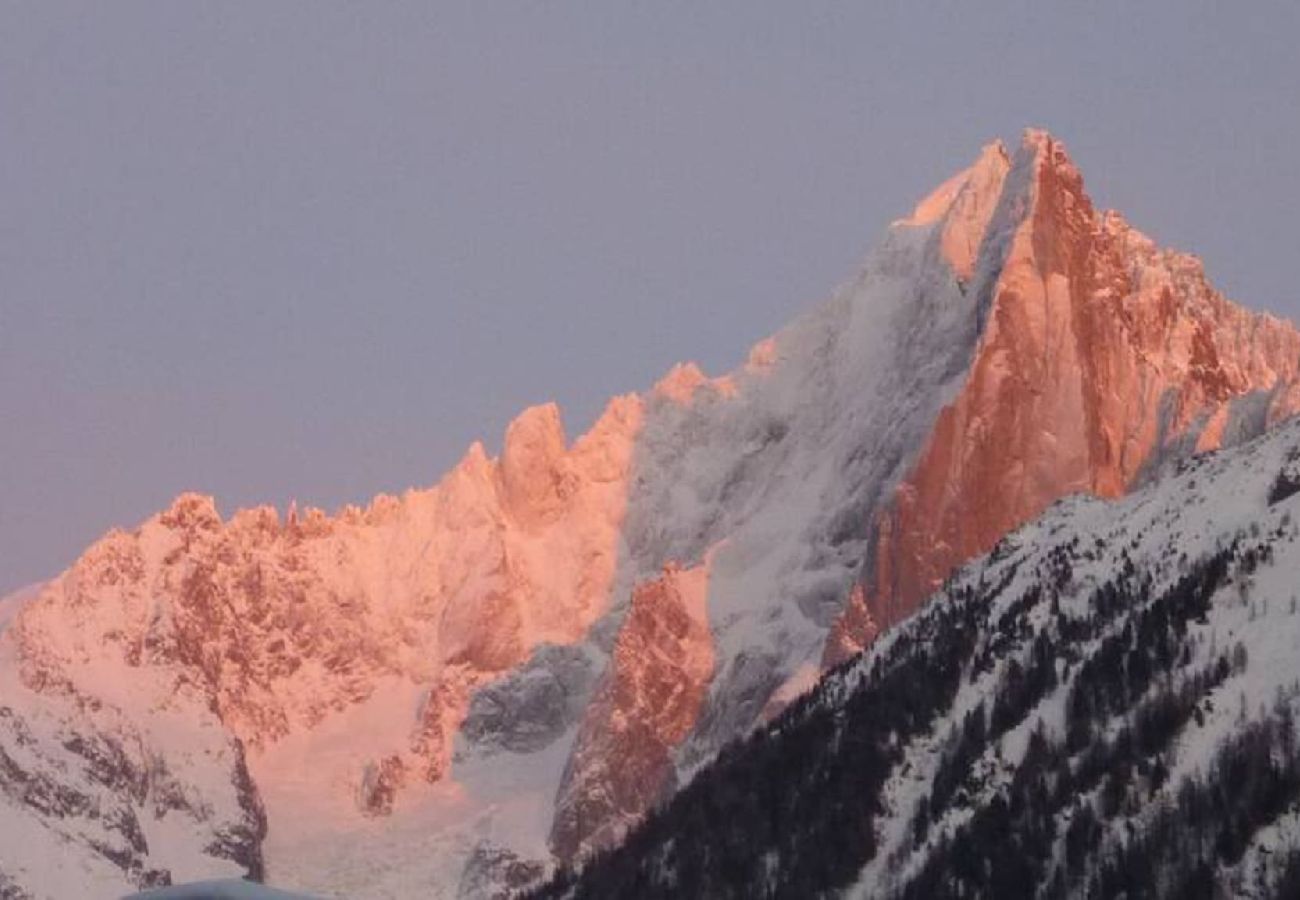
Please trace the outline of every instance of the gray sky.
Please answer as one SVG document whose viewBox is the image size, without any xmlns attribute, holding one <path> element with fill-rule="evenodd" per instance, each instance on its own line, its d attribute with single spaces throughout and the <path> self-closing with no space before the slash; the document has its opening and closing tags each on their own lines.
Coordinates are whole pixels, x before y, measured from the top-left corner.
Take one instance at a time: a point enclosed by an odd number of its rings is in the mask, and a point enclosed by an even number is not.
<svg viewBox="0 0 1300 900">
<path fill-rule="evenodd" d="M 433 481 L 479 436 L 493 449 L 511 415 L 532 402 L 559 400 L 571 435 L 589 423 L 610 394 L 646 387 L 676 359 L 694 359 L 715 373 L 739 363 L 748 347 L 846 278 L 886 224 L 995 137 L 1014 140 L 1024 125 L 1045 125 L 1068 143 L 1098 203 L 1118 207 L 1159 241 L 1201 253 L 1220 288 L 1247 304 L 1295 316 L 1300 133 L 1300 3 L 932 4 L 619 4 L 29 3 L 0 5 L 0 590 L 54 574 L 112 524 L 133 525 L 185 488 L 215 493 L 224 512 L 252 502 L 338 504 Z"/>
</svg>

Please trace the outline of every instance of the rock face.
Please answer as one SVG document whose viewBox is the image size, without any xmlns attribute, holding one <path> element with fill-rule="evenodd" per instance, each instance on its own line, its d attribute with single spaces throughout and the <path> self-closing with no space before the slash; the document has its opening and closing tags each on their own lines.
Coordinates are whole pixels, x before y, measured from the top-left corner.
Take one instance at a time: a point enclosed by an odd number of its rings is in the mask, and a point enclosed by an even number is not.
<svg viewBox="0 0 1300 900">
<path fill-rule="evenodd" d="M 707 564 L 687 572 L 670 565 L 659 579 L 637 587 L 603 681 L 587 709 L 557 799 L 550 844 L 559 858 L 570 862 L 586 847 L 612 844 L 642 813 L 674 788 L 673 752 L 695 725 L 714 666 L 714 651 L 706 610 Z"/>
<path fill-rule="evenodd" d="M 378 680 L 389 675 L 438 686 L 443 707 L 455 706 L 468 687 L 518 665 L 542 641 L 577 641 L 608 604 L 630 442 L 636 426 L 636 401 L 616 401 L 589 437 L 567 452 L 555 407 L 529 409 L 510 428 L 501 460 L 489 461 L 477 445 L 439 487 L 394 499 L 381 496 L 367 510 L 349 509 L 332 518 L 316 510 L 292 511 L 286 524 L 269 508 L 242 511 L 223 523 L 211 498 L 187 494 L 134 533 L 114 532 L 96 545 L 65 575 L 24 608 L 14 627 L 30 684 L 59 677 L 66 665 L 97 659 L 129 666 L 175 665 L 205 693 L 224 724 L 252 748 L 262 747 L 371 696 Z M 434 742 L 424 752 L 443 769 L 449 748 Z M 81 612 L 78 628 L 66 631 L 73 612 Z M 46 660 L 56 648 L 65 658 Z"/>
<path fill-rule="evenodd" d="M 745 364 L 719 379 L 682 364 L 644 394 L 615 398 L 589 433 L 569 443 L 554 405 L 530 408 L 508 427 L 497 459 L 477 443 L 436 486 L 340 511 L 251 509 L 223 519 L 210 498 L 188 494 L 132 532 L 113 531 L 34 597 L 0 604 L 0 701 L 15 710 L 0 722 L 0 801 L 39 853 L 86 855 L 58 891 L 0 851 L 0 877 L 37 896 L 124 889 L 156 879 L 258 871 L 289 886 L 361 896 L 491 894 L 607 843 L 723 747 L 798 695 L 824 665 L 849 657 L 914 608 L 952 569 L 1067 492 L 1122 493 L 1180 456 L 1254 435 L 1300 404 L 1300 338 L 1288 324 L 1240 310 L 1214 292 L 1194 258 L 1158 249 L 1115 214 L 1095 212 L 1059 142 L 1032 131 L 1013 155 L 996 143 L 889 230 L 860 272 L 828 301 L 753 348 Z M 95 787 L 100 799 L 72 801 L 95 825 L 68 842 L 64 819 L 41 804 L 80 763 L 59 736 L 71 728 L 86 747 L 113 742 L 136 774 Z"/>
<path fill-rule="evenodd" d="M 24 683 L 11 643 L 0 647 L 0 875 L 3 896 L 108 896 L 208 875 L 263 875 L 262 843 L 268 826 L 260 798 L 249 774 L 243 745 L 222 726 L 202 695 L 180 678 L 152 671 L 99 669 L 84 680 L 43 664 L 27 670 L 28 683 Z"/>
<path fill-rule="evenodd" d="M 1294 413 L 1300 403 L 1294 388 L 1300 359 L 1300 339 L 1290 324 L 1234 307 L 1209 285 L 1199 259 L 1159 249 L 1115 212 L 1096 212 L 1084 191 L 1081 176 L 1059 142 L 1042 132 L 1029 132 L 1004 190 L 1004 202 L 1017 210 L 1009 236 L 989 235 L 984 250 L 1002 260 L 987 259 L 969 287 L 987 307 L 986 322 L 968 375 L 957 397 L 943 411 L 891 503 L 878 514 L 865 578 L 867 606 L 876 629 L 890 626 L 911 612 L 960 563 L 991 548 L 998 538 L 1067 493 L 1086 492 L 1112 497 L 1125 492 L 1167 455 L 1210 449 Z M 949 251 L 956 271 L 969 264 L 964 242 Z"/>
<path fill-rule="evenodd" d="M 285 523 L 269 508 L 240 511 L 223 522 L 211 498 L 189 493 L 133 532 L 114 531 L 91 548 L 68 572 L 26 600 L 0 636 L 5 675 L 29 708 L 0 720 L 0 769 L 7 770 L 5 797 L 48 825 L 53 840 L 69 833 L 64 820 L 82 814 L 117 837 L 83 839 L 115 872 L 95 879 L 119 892 L 174 875 L 261 874 L 265 819 L 243 759 L 245 746 L 265 765 L 276 764 L 267 751 L 367 703 L 384 711 L 343 759 L 311 759 L 312 790 L 334 792 L 361 817 L 387 816 L 409 783 L 440 781 L 451 766 L 452 740 L 475 688 L 526 661 L 534 647 L 577 642 L 608 606 L 639 401 L 616 399 L 590 434 L 567 449 L 555 406 L 530 409 L 511 426 L 501 460 L 490 461 L 477 445 L 437 487 L 329 517 L 317 510 L 291 511 Z M 173 864 L 151 844 L 142 804 L 155 828 L 210 832 L 197 852 L 212 859 Z M 168 767 L 194 766 L 183 732 L 196 730 L 220 761 L 188 782 Z M 28 740 L 31 718 L 56 717 L 50 741 Z M 157 717 L 155 705 L 170 707 L 179 723 L 137 734 Z M 82 759 L 93 748 L 107 746 L 117 763 Z M 77 768 L 112 801 L 81 791 Z M 4 859 L 0 871 L 24 873 L 24 861 Z M 21 756 L 5 750 L 5 740 L 36 748 Z M 48 890 L 37 865 L 28 886 Z M 394 701 L 409 694 L 422 696 L 420 703 Z M 176 824 L 183 811 L 197 824 Z"/>
</svg>

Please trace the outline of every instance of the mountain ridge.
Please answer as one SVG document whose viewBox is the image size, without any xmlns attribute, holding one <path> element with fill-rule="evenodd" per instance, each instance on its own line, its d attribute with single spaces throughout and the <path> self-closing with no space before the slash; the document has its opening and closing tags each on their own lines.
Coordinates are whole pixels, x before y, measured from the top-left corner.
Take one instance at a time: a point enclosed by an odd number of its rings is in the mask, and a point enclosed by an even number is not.
<svg viewBox="0 0 1300 900">
<path fill-rule="evenodd" d="M 520 885 L 611 842 L 715 755 L 912 611 L 951 570 L 1064 494 L 1081 489 L 1113 497 L 1188 454 L 1255 435 L 1299 406 L 1300 337 L 1288 324 L 1232 306 L 1207 283 L 1198 261 L 1159 249 L 1115 215 L 1092 211 L 1076 167 L 1051 135 L 1030 130 L 1014 153 L 996 143 L 890 228 L 861 271 L 831 299 L 756 346 L 737 370 L 712 379 L 692 364 L 677 365 L 646 393 L 617 396 L 587 433 L 569 442 L 556 405 L 532 406 L 511 423 L 495 460 L 476 442 L 436 486 L 326 513 L 256 507 L 221 519 L 211 498 L 188 493 L 133 532 L 112 531 L 24 608 L 0 635 L 0 674 L 12 681 L 13 714 L 79 724 L 84 706 L 113 707 L 125 721 L 152 723 L 135 741 L 142 760 L 167 758 L 190 730 L 248 755 L 211 749 L 191 777 L 254 843 L 272 880 L 302 888 L 398 897 L 429 886 L 473 896 Z M 138 872 L 96 849 L 101 821 L 88 806 L 84 838 L 98 877 L 140 884 L 147 858 L 171 878 L 231 875 L 228 858 L 199 849 L 173 858 L 142 837 Z M 141 835 L 164 782 L 142 778 L 123 801 Z M 50 823 L 24 810 L 22 826 L 43 841 Z M 71 751 L 50 747 L 51 766 Z"/>
<path fill-rule="evenodd" d="M 737 741 L 613 850 L 597 854 L 578 870 L 566 870 L 528 897 L 788 896 L 1057 898 L 1109 896 L 1286 898 L 1300 885 L 1300 756 L 1295 725 L 1300 693 L 1295 657 L 1300 635 L 1293 575 L 1300 560 L 1297 495 L 1300 486 L 1300 420 L 1292 418 L 1245 445 L 1198 455 L 1164 478 L 1121 498 L 1066 497 L 956 572 L 918 612 L 858 657 L 841 664 L 772 723 Z"/>
</svg>

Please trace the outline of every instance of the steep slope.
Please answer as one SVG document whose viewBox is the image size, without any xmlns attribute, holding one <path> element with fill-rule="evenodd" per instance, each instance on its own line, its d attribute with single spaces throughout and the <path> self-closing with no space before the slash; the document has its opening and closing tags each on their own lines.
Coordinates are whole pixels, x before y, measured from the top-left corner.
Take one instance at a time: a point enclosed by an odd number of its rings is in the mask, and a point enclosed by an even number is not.
<svg viewBox="0 0 1300 900">
<path fill-rule="evenodd" d="M 264 866 L 261 844 L 266 832 L 266 819 L 247 769 L 243 744 L 229 733 L 202 693 L 193 688 L 184 672 L 145 671 L 114 665 L 90 665 L 77 674 L 86 680 L 79 685 L 61 668 L 38 663 L 33 656 L 19 657 L 8 629 L 0 635 L 0 877 L 0 897 L 114 896 L 145 886 L 214 874 L 262 876 Z"/>
<path fill-rule="evenodd" d="M 1013 155 L 996 143 L 889 230 L 852 283 L 752 350 L 745 365 L 719 379 L 679 365 L 648 393 L 616 398 L 588 434 L 569 444 L 554 405 L 529 409 L 508 427 L 499 459 L 477 444 L 438 485 L 336 514 L 252 509 L 223 520 L 210 498 L 188 494 L 134 531 L 110 533 L 17 612 L 0 638 L 0 669 L 28 717 L 55 715 L 97 735 L 121 722 L 139 729 L 139 753 L 177 771 L 197 763 L 183 736 L 192 725 L 212 744 L 190 786 L 198 808 L 227 812 L 185 828 L 196 848 L 216 846 L 208 832 L 243 828 L 270 878 L 287 886 L 354 896 L 481 895 L 527 882 L 612 840 L 722 748 L 813 684 L 823 665 L 848 657 L 913 608 L 947 572 L 1068 491 L 1117 494 L 1191 451 L 1249 438 L 1295 407 L 1300 338 L 1289 325 L 1235 308 L 1211 289 L 1192 258 L 1158 250 L 1114 215 L 1093 212 L 1073 165 L 1053 138 L 1031 131 Z M 225 850 L 172 863 L 142 820 L 131 860 L 89 833 L 74 846 L 125 884 L 230 874 Z M 62 834 L 63 824 L 15 790 L 3 795 L 39 833 Z M 38 896 L 51 893 L 31 868 L 0 856 L 0 871 Z M 113 793 L 142 817 L 141 793 Z M 76 718 L 81 708 L 100 708 L 113 722 Z M 169 709 L 189 725 L 147 724 Z M 47 756 L 62 753 L 54 736 L 36 742 Z"/>
<path fill-rule="evenodd" d="M 1213 448 L 1252 433 L 1298 410 L 1295 386 L 1299 347 L 1290 324 L 1235 308 L 1208 284 L 1199 259 L 1160 249 L 1113 212 L 1094 211 L 1077 170 L 1058 141 L 1039 131 L 1025 137 L 1033 159 L 1011 177 L 1028 180 L 1014 201 L 1028 206 L 996 251 L 1002 257 L 992 284 L 975 279 L 972 290 L 988 293 L 988 319 L 960 395 L 944 409 L 891 503 L 877 514 L 864 580 L 865 604 L 877 629 L 905 617 L 959 563 L 990 548 L 1003 533 L 1038 513 L 1059 496 L 1076 490 L 1117 497 L 1169 456 Z M 860 626 L 846 630 L 871 638 Z"/>
<path fill-rule="evenodd" d="M 705 607 L 708 573 L 706 565 L 684 572 L 670 566 L 661 579 L 638 587 L 601 686 L 588 708 L 565 772 L 552 838 L 557 854 L 566 859 L 576 856 L 584 839 L 602 843 L 601 828 L 616 836 L 661 796 L 663 786 L 673 778 L 672 751 L 695 723 L 714 664 L 713 647 Z M 597 823 L 594 835 L 590 823 Z"/>
<path fill-rule="evenodd" d="M 1196 458 L 1167 479 L 1115 502 L 1072 496 L 958 572 L 918 613 L 859 658 L 837 670 L 772 724 L 731 747 L 614 851 L 595 858 L 577 878 L 566 873 L 534 897 L 899 897 L 1293 897 L 1300 884 L 1300 749 L 1295 728 L 1300 696 L 1300 626 L 1295 577 L 1300 565 L 1300 420 L 1242 447 Z"/>
<path fill-rule="evenodd" d="M 402 782 L 438 783 L 450 764 L 452 734 L 474 687 L 517 664 L 539 643 L 574 643 L 607 605 L 629 448 L 626 434 L 637 425 L 637 404 L 617 399 L 590 434 L 567 451 L 554 406 L 531 409 L 510 426 L 500 460 L 490 461 L 477 445 L 437 488 L 327 517 L 318 511 L 291 512 L 283 524 L 271 508 L 246 510 L 223 522 L 210 498 L 187 494 L 132 533 L 113 532 L 93 547 L 65 574 L 23 605 L 0 638 L 10 696 L 42 716 L 63 704 L 113 717 L 111 727 L 68 712 L 65 718 L 99 735 L 154 720 L 165 706 L 177 721 L 130 738 L 142 757 L 171 769 L 194 754 L 182 736 L 195 727 L 234 748 L 203 753 L 204 772 L 183 783 L 204 811 L 233 793 L 250 816 L 261 817 L 263 804 L 243 766 L 247 747 L 260 785 L 273 784 L 285 824 L 301 819 L 317 800 L 349 821 L 388 811 Z M 239 868 L 173 862 L 133 823 L 125 840 L 151 867 L 89 835 L 83 847 L 118 871 L 123 888 L 215 874 L 262 874 L 263 821 L 250 832 L 251 863 Z M 37 874 L 45 861 L 35 850 L 4 859 L 0 871 L 23 873 L 29 857 Z M 61 839 L 63 813 L 38 806 L 34 818 Z M 371 718 L 339 744 L 337 730 L 361 709 Z M 135 785 L 129 802 L 149 808 L 148 784 Z M 92 820 L 115 819 L 98 802 L 83 804 Z M 22 883 L 58 896 L 41 874 Z M 312 734 L 308 765 L 294 755 Z M 171 821 L 161 826 L 169 836 L 192 830 Z M 15 790 L 10 797 L 31 808 L 30 790 Z M 34 774 L 25 764 L 13 776 L 20 786 Z M 42 748 L 15 726 L 14 741 Z M 218 751 L 235 763 L 210 766 Z"/>
</svg>

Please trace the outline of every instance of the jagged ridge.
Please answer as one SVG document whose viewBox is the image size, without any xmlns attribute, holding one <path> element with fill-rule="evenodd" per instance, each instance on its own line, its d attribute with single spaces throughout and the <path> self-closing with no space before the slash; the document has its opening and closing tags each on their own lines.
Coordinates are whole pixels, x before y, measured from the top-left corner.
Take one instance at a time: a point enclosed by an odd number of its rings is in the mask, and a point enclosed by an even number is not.
<svg viewBox="0 0 1300 900">
<path fill-rule="evenodd" d="M 1289 486 L 1300 470 L 1300 422 L 1292 421 L 1246 447 L 1196 459 L 1167 480 L 1117 502 L 1070 498 L 999 542 L 993 553 L 966 566 L 912 618 L 859 658 L 839 668 L 771 725 L 733 746 L 611 853 L 595 857 L 577 877 L 565 872 L 533 897 L 803 897 L 830 894 L 869 897 L 1291 897 L 1300 881 L 1300 758 L 1294 720 L 1300 701 L 1300 622 L 1293 577 L 1300 565 L 1300 506 Z"/>
<path fill-rule="evenodd" d="M 821 666 L 849 656 L 911 610 L 953 568 L 1068 491 L 1118 494 L 1186 453 L 1253 435 L 1295 408 L 1300 339 L 1289 325 L 1239 310 L 1212 290 L 1194 259 L 1160 250 L 1114 215 L 1094 212 L 1059 141 L 1032 131 L 1013 154 L 997 143 L 889 231 L 860 274 L 831 300 L 755 347 L 744 367 L 718 380 L 682 365 L 646 394 L 615 399 L 589 434 L 568 445 L 555 407 L 529 409 L 508 430 L 499 460 L 477 445 L 438 486 L 337 514 L 256 509 L 222 520 L 210 498 L 188 495 L 135 531 L 110 534 L 24 608 L 0 638 L 13 695 L 28 709 L 105 705 L 132 723 L 163 703 L 213 741 L 246 749 L 256 796 L 242 800 L 229 764 L 191 775 L 199 797 L 247 817 L 264 802 L 270 827 L 263 849 L 271 877 L 301 887 L 400 897 L 418 888 L 485 893 L 608 842 L 715 753 L 814 683 Z M 707 571 L 707 589 L 687 617 L 632 601 L 674 569 Z M 223 875 L 217 856 L 166 862 L 158 841 L 145 841 L 148 866 Z M 141 751 L 170 763 L 182 743 L 163 727 L 145 729 Z M 669 716 L 639 691 L 647 685 L 670 689 Z M 381 840 L 366 818 L 389 815 Z"/>
</svg>

